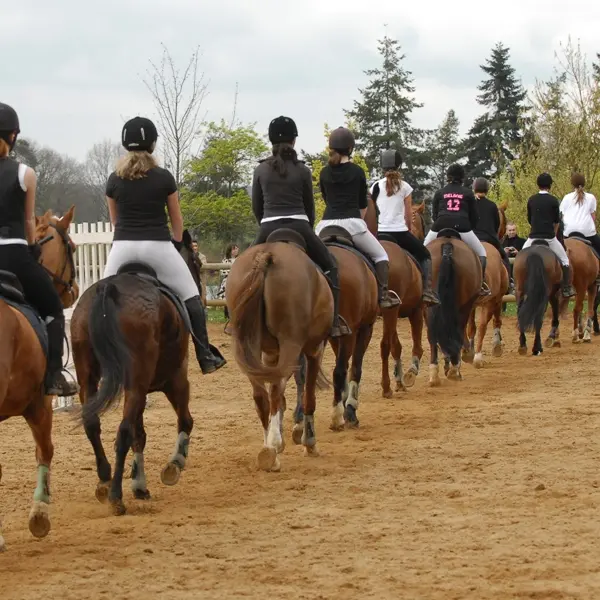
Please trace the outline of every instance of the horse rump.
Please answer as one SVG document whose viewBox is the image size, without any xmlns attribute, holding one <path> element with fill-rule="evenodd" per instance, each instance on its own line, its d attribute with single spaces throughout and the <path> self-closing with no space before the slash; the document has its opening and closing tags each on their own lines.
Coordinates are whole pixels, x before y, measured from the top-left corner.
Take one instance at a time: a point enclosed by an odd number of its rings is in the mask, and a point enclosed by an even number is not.
<svg viewBox="0 0 600 600">
<path fill-rule="evenodd" d="M 525 266 L 526 271 L 522 295 L 522 300 L 518 306 L 518 324 L 521 331 L 541 330 L 544 316 L 549 298 L 548 285 L 548 277 L 544 262 L 544 257 L 538 252 L 533 251 L 526 257 Z"/>
</svg>

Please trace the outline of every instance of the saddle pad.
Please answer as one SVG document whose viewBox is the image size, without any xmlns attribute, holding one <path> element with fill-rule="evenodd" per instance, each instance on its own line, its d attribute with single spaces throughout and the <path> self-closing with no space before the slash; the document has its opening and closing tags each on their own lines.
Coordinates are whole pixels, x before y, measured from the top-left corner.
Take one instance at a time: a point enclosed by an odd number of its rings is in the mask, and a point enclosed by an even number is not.
<svg viewBox="0 0 600 600">
<path fill-rule="evenodd" d="M 353 246 L 335 242 L 329 242 L 325 244 L 328 247 L 336 247 L 344 249 L 353 253 L 364 261 L 371 271 L 377 280 L 377 275 L 375 270 L 374 263 L 366 256 L 358 250 Z"/>
<path fill-rule="evenodd" d="M 38 338 L 41 346 L 46 358 L 48 358 L 48 336 L 46 326 L 44 322 L 36 310 L 28 304 L 23 304 L 15 301 L 0 294 L 0 299 L 10 306 L 16 309 L 25 317 L 32 327 Z"/>
</svg>

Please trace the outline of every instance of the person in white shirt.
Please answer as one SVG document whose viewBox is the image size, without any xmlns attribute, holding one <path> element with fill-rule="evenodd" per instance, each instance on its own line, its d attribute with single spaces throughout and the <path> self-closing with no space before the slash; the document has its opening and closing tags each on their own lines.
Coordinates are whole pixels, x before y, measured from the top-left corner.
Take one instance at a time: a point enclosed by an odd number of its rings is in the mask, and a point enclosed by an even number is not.
<svg viewBox="0 0 600 600">
<path fill-rule="evenodd" d="M 402 157 L 399 151 L 391 149 L 381 151 L 381 166 L 385 176 L 370 187 L 370 193 L 379 210 L 378 223 L 378 230 L 380 239 L 388 239 L 393 241 L 416 258 L 421 266 L 423 277 L 423 303 L 431 305 L 439 304 L 439 299 L 436 293 L 432 288 L 431 275 L 431 256 L 429 250 L 412 233 L 412 187 L 402 179 L 399 169 L 402 163 Z"/>
</svg>

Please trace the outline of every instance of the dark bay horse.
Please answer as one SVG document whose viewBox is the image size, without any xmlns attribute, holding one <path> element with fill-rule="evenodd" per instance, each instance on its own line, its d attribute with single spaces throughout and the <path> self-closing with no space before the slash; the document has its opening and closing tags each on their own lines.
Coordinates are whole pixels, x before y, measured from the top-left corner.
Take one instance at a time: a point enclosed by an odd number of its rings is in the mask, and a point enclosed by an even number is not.
<svg viewBox="0 0 600 600">
<path fill-rule="evenodd" d="M 188 353 L 189 333 L 175 299 L 170 299 L 160 288 L 153 271 L 146 265 L 131 263 L 123 266 L 117 274 L 102 280 L 86 290 L 74 311 L 71 323 L 71 334 L 74 360 L 80 391 L 84 428 L 95 454 L 98 478 L 96 496 L 101 503 L 108 500 L 115 515 L 125 515 L 122 486 L 126 455 L 133 448 L 132 491 L 135 498 L 144 500 L 151 498 L 146 483 L 144 452 L 146 440 L 143 418 L 147 393 L 162 391 L 176 411 L 178 436 L 174 452 L 161 473 L 161 480 L 166 485 L 175 485 L 185 467 L 193 421 L 189 409 L 190 389 L 188 377 Z M 119 401 L 122 391 L 124 395 L 123 417 L 117 432 L 115 468 L 113 475 L 102 444 L 100 415 Z"/>
<path fill-rule="evenodd" d="M 43 538 L 50 532 L 49 506 L 50 500 L 49 473 L 54 452 L 52 437 L 52 396 L 44 396 L 44 382 L 46 370 L 46 356 L 39 339 L 30 321 L 20 310 L 8 303 L 12 299 L 19 305 L 23 305 L 24 301 L 17 299 L 21 292 L 11 293 L 6 284 L 14 289 L 20 284 L 4 270 L 0 275 L 0 284 L 4 289 L 1 293 L 6 295 L 6 301 L 0 296 L 0 417 L 0 421 L 16 416 L 23 416 L 31 429 L 36 448 L 37 472 L 37 482 L 29 518 L 29 528 L 34 537 Z M 36 240 L 41 243 L 42 251 L 40 261 L 54 282 L 65 308 L 69 308 L 77 300 L 79 292 L 75 279 L 73 256 L 74 245 L 67 232 L 74 216 L 74 206 L 63 217 L 57 218 L 48 211 L 43 217 L 36 217 Z M 0 552 L 5 549 L 0 523 Z M 0 481 L 2 477 L 2 468 L 0 464 Z"/>
<path fill-rule="evenodd" d="M 572 270 L 573 278 L 573 285 L 576 291 L 575 305 L 573 312 L 573 320 L 572 343 L 578 343 L 583 342 L 590 343 L 594 317 L 597 292 L 597 280 L 600 268 L 599 261 L 590 244 L 586 239 L 573 234 L 564 239 Z M 585 327 L 583 325 L 583 305 L 587 293 L 587 317 Z M 565 311 L 570 300 L 562 297 L 560 309 L 561 313 Z"/>
<path fill-rule="evenodd" d="M 480 262 L 476 254 L 459 237 L 456 231 L 447 229 L 439 232 L 438 238 L 428 245 L 432 258 L 432 278 L 440 299 L 440 305 L 427 308 L 428 336 L 430 347 L 430 374 L 429 383 L 432 387 L 440 385 L 438 358 L 438 346 L 445 355 L 445 373 L 449 379 L 457 381 L 462 380 L 460 369 L 461 350 L 464 345 L 466 337 L 466 326 L 475 302 L 478 299 L 482 281 L 482 271 Z"/>
<path fill-rule="evenodd" d="M 282 229 L 272 234 L 266 243 L 250 247 L 238 256 L 231 268 L 226 287 L 226 300 L 230 318 L 229 330 L 233 338 L 236 361 L 251 383 L 255 405 L 264 431 L 264 445 L 258 456 L 259 468 L 266 471 L 280 471 L 279 453 L 284 450 L 283 417 L 286 406 L 285 389 L 290 376 L 299 368 L 299 360 L 306 360 L 306 377 L 301 380 L 303 397 L 302 420 L 294 426 L 294 441 L 303 443 L 307 456 L 318 456 L 314 420 L 316 405 L 316 390 L 324 348 L 333 322 L 333 297 L 327 280 L 305 253 L 302 241 L 296 232 Z"/>
<path fill-rule="evenodd" d="M 183 245 L 179 252 L 186 263 L 197 287 L 204 306 L 206 306 L 206 288 L 201 269 L 201 262 L 198 256 L 194 251 L 192 244 L 192 238 L 187 228 L 183 233 L 182 241 Z"/>
<path fill-rule="evenodd" d="M 532 330 L 536 331 L 532 352 L 535 356 L 540 355 L 543 351 L 541 340 L 541 330 L 546 310 L 549 300 L 552 308 L 552 326 L 549 336 L 546 341 L 546 347 L 560 347 L 559 332 L 559 297 L 562 275 L 561 265 L 555 255 L 544 241 L 534 241 L 533 245 L 519 252 L 513 264 L 513 275 L 515 283 L 515 292 L 517 307 L 518 326 L 520 331 L 519 354 L 523 355 L 527 353 L 526 332 Z"/>
<path fill-rule="evenodd" d="M 389 256 L 389 289 L 395 292 L 402 302 L 399 306 L 382 311 L 383 333 L 380 345 L 380 352 L 382 364 L 382 396 L 386 398 L 394 397 L 390 383 L 389 366 L 389 355 L 392 354 L 394 361 L 394 376 L 396 383 L 396 391 L 405 391 L 414 384 L 420 368 L 420 362 L 423 354 L 422 337 L 424 318 L 424 306 L 422 300 L 423 285 L 421 271 L 414 259 L 394 241 L 379 239 Z M 397 331 L 397 318 L 409 318 L 413 343 L 411 365 L 405 373 L 402 362 L 402 346 Z M 412 222 L 413 234 L 422 241 L 424 237 L 424 224 L 422 215 L 425 204 L 412 204 Z M 369 197 L 365 219 L 370 232 L 378 237 L 378 223 L 374 201 Z"/>
</svg>

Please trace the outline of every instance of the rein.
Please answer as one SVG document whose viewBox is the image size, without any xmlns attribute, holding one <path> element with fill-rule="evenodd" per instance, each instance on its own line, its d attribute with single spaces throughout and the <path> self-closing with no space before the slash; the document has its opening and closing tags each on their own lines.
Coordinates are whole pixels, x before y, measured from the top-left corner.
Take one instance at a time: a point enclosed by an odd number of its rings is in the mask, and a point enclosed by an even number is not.
<svg viewBox="0 0 600 600">
<path fill-rule="evenodd" d="M 59 276 L 51 271 L 40 261 L 41 265 L 55 283 L 63 287 L 63 292 L 70 294 L 73 303 L 75 300 L 75 293 L 73 289 L 73 285 L 75 281 L 75 269 L 73 253 L 73 247 L 66 231 L 59 228 L 53 223 L 49 223 L 49 227 L 53 228 L 59 235 L 65 249 L 65 257 L 63 265 Z M 49 235 L 38 241 L 41 246 L 53 239 L 54 235 Z M 70 277 L 68 281 L 64 278 L 67 267 L 70 267 Z"/>
</svg>

